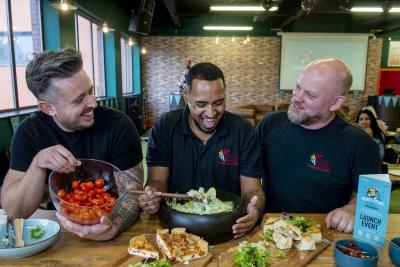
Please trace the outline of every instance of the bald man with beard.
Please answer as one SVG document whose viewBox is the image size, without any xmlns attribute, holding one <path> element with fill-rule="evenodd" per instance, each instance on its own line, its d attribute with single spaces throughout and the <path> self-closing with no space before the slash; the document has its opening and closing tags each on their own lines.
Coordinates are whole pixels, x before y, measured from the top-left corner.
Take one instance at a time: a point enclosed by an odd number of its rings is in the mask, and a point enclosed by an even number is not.
<svg viewBox="0 0 400 267">
<path fill-rule="evenodd" d="M 348 91 L 352 84 L 352 75 L 350 70 L 342 61 L 332 58 L 326 58 L 313 61 L 303 70 L 297 81 L 288 111 L 279 111 L 269 114 L 258 124 L 256 131 L 260 138 L 262 145 L 264 175 L 262 183 L 266 198 L 266 212 L 320 213 L 326 213 L 326 227 L 349 233 L 353 231 L 354 225 L 354 216 L 359 174 L 381 173 L 378 147 L 365 132 L 351 125 L 340 117 L 336 115 L 336 111 L 345 103 Z"/>
</svg>

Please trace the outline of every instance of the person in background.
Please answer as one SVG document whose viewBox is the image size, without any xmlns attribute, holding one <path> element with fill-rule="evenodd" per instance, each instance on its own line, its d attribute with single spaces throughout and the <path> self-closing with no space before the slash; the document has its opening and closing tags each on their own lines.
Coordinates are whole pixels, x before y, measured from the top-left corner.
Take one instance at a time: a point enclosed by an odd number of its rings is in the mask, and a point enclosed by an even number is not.
<svg viewBox="0 0 400 267">
<path fill-rule="evenodd" d="M 362 109 L 358 114 L 356 120 L 361 129 L 362 129 L 376 142 L 379 147 L 380 155 L 381 160 L 383 160 L 385 152 L 385 138 L 384 134 L 380 128 L 377 123 L 377 121 L 373 113 L 368 109 Z"/>
<path fill-rule="evenodd" d="M 140 206 L 146 213 L 155 213 L 159 210 L 160 201 L 159 192 L 174 192 L 185 193 L 191 189 L 205 188 L 206 190 L 211 187 L 241 195 L 247 206 L 247 215 L 238 219 L 233 227 L 233 233 L 235 238 L 241 237 L 252 229 L 262 216 L 265 201 L 260 179 L 262 175 L 260 145 L 254 129 L 248 121 L 240 117 L 225 111 L 226 104 L 225 83 L 224 75 L 221 69 L 213 64 L 204 62 L 192 66 L 186 76 L 186 86 L 183 94 L 187 104 L 185 108 L 169 112 L 159 117 L 151 131 L 147 149 L 148 181 L 145 189 L 147 193 L 139 197 Z"/>
<path fill-rule="evenodd" d="M 34 94 L 37 99 L 39 111 L 32 114 L 21 123 L 13 137 L 11 149 L 11 164 L 4 181 L 1 197 L 3 207 L 9 216 L 16 218 L 28 218 L 39 206 L 42 198 L 48 175 L 52 171 L 67 173 L 74 171 L 81 162 L 76 158 L 90 158 L 102 160 L 112 164 L 123 170 L 121 174 L 130 188 L 142 188 L 143 182 L 142 156 L 140 138 L 136 129 L 129 117 L 119 111 L 103 107 L 97 105 L 93 85 L 89 77 L 82 67 L 82 58 L 80 52 L 71 48 L 58 51 L 47 51 L 36 54 L 26 67 L 26 79 L 29 90 Z M 104 216 L 100 218 L 100 224 L 86 226 L 77 224 L 57 213 L 58 218 L 65 228 L 82 237 L 95 240 L 109 240 L 134 223 L 140 211 L 137 198 L 133 194 L 126 193 L 122 201 L 121 206 L 116 216 L 112 221 Z"/>
<path fill-rule="evenodd" d="M 363 107 L 362 110 L 369 110 L 373 115 L 376 120 L 377 124 L 381 131 L 384 135 L 386 134 L 387 126 L 385 122 L 379 119 L 378 118 L 375 110 L 373 106 L 365 106 L 367 107 Z"/>
<path fill-rule="evenodd" d="M 325 222 L 328 228 L 332 228 L 349 233 L 353 232 L 354 222 L 354 216 L 359 174 L 380 173 L 380 160 L 378 148 L 372 139 L 360 129 L 351 125 L 335 113 L 345 102 L 347 93 L 352 83 L 352 76 L 350 70 L 342 61 L 332 58 L 314 60 L 301 72 L 296 84 L 288 111 L 281 111 L 270 113 L 259 123 L 256 129 L 261 141 L 262 147 L 264 174 L 262 182 L 266 197 L 266 212 L 322 213 L 326 213 Z"/>
</svg>

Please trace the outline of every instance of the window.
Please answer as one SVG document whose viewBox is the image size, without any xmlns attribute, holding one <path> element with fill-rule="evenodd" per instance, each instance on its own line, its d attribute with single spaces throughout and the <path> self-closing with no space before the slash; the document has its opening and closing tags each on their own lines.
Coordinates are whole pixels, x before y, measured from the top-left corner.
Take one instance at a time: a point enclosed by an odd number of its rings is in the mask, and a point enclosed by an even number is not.
<svg viewBox="0 0 400 267">
<path fill-rule="evenodd" d="M 132 64 L 132 47 L 129 43 L 129 37 L 122 35 L 120 42 L 121 42 L 121 59 L 122 81 L 122 93 L 125 94 L 132 93 L 133 91 L 133 82 L 132 75 L 133 71 Z"/>
<path fill-rule="evenodd" d="M 83 68 L 87 73 L 91 79 L 93 83 L 96 97 L 106 97 L 105 87 L 104 54 L 103 33 L 100 26 L 86 18 L 81 15 L 77 14 L 77 21 L 76 25 L 77 37 L 77 46 L 79 50 L 82 54 L 83 62 Z"/>
<path fill-rule="evenodd" d="M 27 87 L 25 79 L 25 68 L 32 53 L 42 51 L 42 43 L 39 13 L 39 1 L 27 0 L 10 1 L 6 0 L 0 0 L 0 93 L 0 111 L 13 110 L 29 107 L 36 105 L 36 99 Z M 9 54 L 13 52 L 13 57 Z M 10 42 L 10 35 L 12 39 Z"/>
</svg>

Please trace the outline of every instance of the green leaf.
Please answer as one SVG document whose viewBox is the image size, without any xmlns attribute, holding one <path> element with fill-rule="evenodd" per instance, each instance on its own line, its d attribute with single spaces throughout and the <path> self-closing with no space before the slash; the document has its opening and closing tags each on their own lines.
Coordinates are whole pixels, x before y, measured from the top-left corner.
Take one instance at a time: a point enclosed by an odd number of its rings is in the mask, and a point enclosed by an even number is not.
<svg viewBox="0 0 400 267">
<path fill-rule="evenodd" d="M 34 239 L 38 239 L 42 238 L 45 234 L 45 230 L 43 226 L 39 225 L 35 228 L 31 229 L 31 238 Z"/>
</svg>

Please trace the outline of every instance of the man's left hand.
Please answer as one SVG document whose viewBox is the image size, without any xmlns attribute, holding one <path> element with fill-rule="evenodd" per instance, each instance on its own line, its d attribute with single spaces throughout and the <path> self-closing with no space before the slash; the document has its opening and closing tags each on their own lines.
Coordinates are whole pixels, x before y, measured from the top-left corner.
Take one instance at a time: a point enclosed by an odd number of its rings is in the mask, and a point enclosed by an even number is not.
<svg viewBox="0 0 400 267">
<path fill-rule="evenodd" d="M 118 231 L 109 218 L 102 216 L 100 219 L 100 223 L 92 225 L 83 225 L 75 223 L 63 216 L 57 212 L 56 215 L 63 227 L 69 231 L 77 235 L 82 238 L 100 241 L 104 241 L 109 240 L 115 237 L 118 233 Z"/>
<path fill-rule="evenodd" d="M 260 215 L 259 212 L 257 208 L 257 202 L 258 198 L 257 196 L 253 196 L 250 201 L 247 207 L 247 215 L 238 219 L 237 219 L 236 223 L 232 228 L 234 236 L 235 239 L 243 236 L 247 233 L 253 229 Z"/>
<path fill-rule="evenodd" d="M 339 208 L 336 209 L 330 212 L 326 217 L 325 221 L 327 228 L 332 228 L 337 230 L 338 231 L 348 233 L 352 233 L 354 228 L 354 210 L 353 208 L 346 205 L 346 206 Z"/>
</svg>

